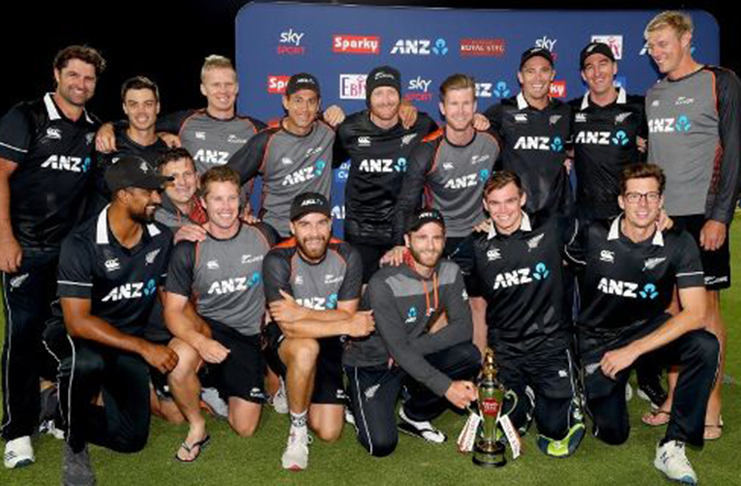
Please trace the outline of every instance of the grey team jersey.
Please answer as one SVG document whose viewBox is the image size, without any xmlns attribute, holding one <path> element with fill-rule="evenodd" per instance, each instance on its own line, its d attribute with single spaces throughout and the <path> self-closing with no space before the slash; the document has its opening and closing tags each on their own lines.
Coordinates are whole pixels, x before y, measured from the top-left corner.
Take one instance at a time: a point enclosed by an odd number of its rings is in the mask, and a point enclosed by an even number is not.
<svg viewBox="0 0 741 486">
<path fill-rule="evenodd" d="M 158 130 L 178 134 L 181 140 L 182 146 L 190 152 L 196 165 L 197 171 L 201 174 L 213 167 L 226 164 L 230 158 L 260 130 L 266 127 L 263 123 L 250 117 L 238 116 L 225 120 L 215 118 L 209 115 L 205 109 L 176 112 L 161 118 L 157 123 Z"/>
<path fill-rule="evenodd" d="M 741 84 L 735 74 L 724 69 L 707 66 L 675 81 L 665 78 L 651 88 L 646 95 L 646 111 L 649 129 L 649 148 L 648 161 L 661 166 L 666 175 L 666 211 L 672 216 L 704 214 L 707 218 L 727 223 L 732 220 L 738 195 L 739 177 L 739 154 L 741 150 Z"/>
<path fill-rule="evenodd" d="M 194 297 L 197 313 L 203 317 L 231 327 L 247 337 L 259 334 L 265 310 L 265 297 L 262 273 L 263 260 L 270 248 L 267 232 L 257 226 L 242 224 L 237 234 L 228 240 L 220 240 L 209 234 L 203 242 L 197 243 L 182 241 L 176 245 L 170 261 L 168 278 L 165 287 L 166 291 L 189 297 Z"/>
<path fill-rule="evenodd" d="M 410 376 L 439 396 L 443 396 L 451 384 L 451 379 L 426 361 L 425 356 L 471 340 L 473 331 L 468 297 L 459 267 L 453 261 L 441 260 L 435 270 L 435 278 L 424 279 L 407 264 L 396 267 L 384 267 L 375 273 L 368 285 L 366 293 L 375 317 L 376 331 L 368 339 L 350 341 L 343 356 L 343 363 L 348 366 L 359 367 L 386 366 L 390 356 Z M 447 315 L 448 324 L 436 333 L 429 334 L 428 329 L 443 312 Z"/>
<path fill-rule="evenodd" d="M 261 219 L 270 225 L 284 238 L 290 235 L 289 221 L 290 205 L 295 196 L 305 192 L 317 192 L 330 199 L 332 161 L 335 132 L 325 122 L 316 121 L 310 133 L 304 136 L 298 136 L 284 129 L 282 122 L 274 124 L 254 137 L 230 159 L 229 166 L 239 172 L 242 185 L 253 179 L 259 173 L 263 179 L 262 200 L 260 215 Z"/>
<path fill-rule="evenodd" d="M 447 237 L 465 237 L 471 234 L 473 227 L 485 219 L 481 201 L 485 183 L 490 177 L 499 154 L 499 143 L 493 134 L 484 132 L 476 132 L 472 140 L 464 146 L 453 145 L 445 136 L 445 129 L 442 128 L 429 136 L 412 152 L 408 171 L 404 179 L 394 215 L 394 239 L 396 243 L 402 243 L 406 225 L 406 219 L 421 205 L 423 191 L 427 205 L 439 210 L 445 217 Z"/>
</svg>

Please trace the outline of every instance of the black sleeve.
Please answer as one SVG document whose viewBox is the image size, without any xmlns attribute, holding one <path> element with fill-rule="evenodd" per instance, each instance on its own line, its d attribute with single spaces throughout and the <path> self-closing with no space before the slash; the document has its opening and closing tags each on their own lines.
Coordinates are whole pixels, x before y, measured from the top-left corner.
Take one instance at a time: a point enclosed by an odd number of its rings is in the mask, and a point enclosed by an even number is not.
<svg viewBox="0 0 741 486">
<path fill-rule="evenodd" d="M 260 234 L 264 237 L 269 247 L 272 248 L 279 241 L 279 237 L 275 231 L 275 230 L 270 227 L 267 224 L 260 222 L 250 225 L 251 226 L 258 230 Z"/>
<path fill-rule="evenodd" d="M 91 299 L 93 283 L 93 266 L 96 259 L 90 243 L 74 233 L 63 241 L 61 248 L 58 272 L 58 297 L 63 298 L 74 298 Z"/>
<path fill-rule="evenodd" d="M 178 134 L 184 121 L 192 114 L 194 113 L 194 110 L 184 110 L 182 111 L 178 111 L 159 117 L 156 122 L 156 132 L 165 132 L 173 134 Z"/>
<path fill-rule="evenodd" d="M 427 113 L 423 112 L 419 114 L 417 124 L 420 124 L 420 129 L 416 130 L 419 135 L 423 138 L 435 132 L 439 128 L 437 124 L 434 119 L 430 117 Z"/>
<path fill-rule="evenodd" d="M 272 250 L 266 256 L 263 262 L 263 274 L 266 299 L 268 303 L 280 300 L 284 298 L 278 290 L 282 290 L 291 295 L 293 295 L 290 283 L 291 273 L 290 262 L 280 251 Z"/>
<path fill-rule="evenodd" d="M 363 273 L 362 262 L 359 252 L 347 243 L 341 246 L 341 253 L 347 264 L 346 272 L 341 286 L 338 292 L 338 301 L 343 301 L 354 300 L 360 298 L 362 283 L 362 277 Z"/>
<path fill-rule="evenodd" d="M 188 297 L 192 295 L 193 276 L 195 269 L 195 262 L 196 244 L 189 241 L 180 241 L 174 248 L 170 257 L 165 287 L 165 291 Z"/>
<path fill-rule="evenodd" d="M 689 233 L 682 231 L 679 235 L 677 247 L 674 253 L 674 266 L 676 274 L 677 288 L 681 289 L 695 287 L 704 287 L 704 274 L 699 250 L 695 241 Z"/>
<path fill-rule="evenodd" d="M 716 72 L 716 82 L 719 123 L 719 133 L 722 152 L 720 163 L 720 178 L 718 182 L 713 206 L 709 209 L 709 219 L 729 224 L 733 219 L 741 185 L 740 171 L 741 157 L 741 112 L 741 83 L 738 77 L 733 72 L 723 69 Z"/>
<path fill-rule="evenodd" d="M 579 220 L 574 220 L 573 230 L 570 237 L 566 242 L 564 249 L 564 256 L 569 263 L 578 267 L 584 267 L 586 264 L 586 260 L 588 233 L 588 227 L 580 224 Z"/>
<path fill-rule="evenodd" d="M 407 220 L 422 203 L 422 198 L 426 177 L 432 165 L 436 144 L 424 142 L 417 146 L 411 153 L 407 171 L 403 178 L 402 188 L 399 194 L 393 214 L 393 242 L 398 245 L 402 244 Z"/>
<path fill-rule="evenodd" d="M 244 118 L 248 119 L 253 125 L 254 126 L 256 131 L 255 133 L 257 133 L 267 128 L 267 124 L 260 120 L 252 117 L 250 116 L 245 116 Z"/>
<path fill-rule="evenodd" d="M 26 104 L 18 104 L 9 110 L 0 120 L 0 158 L 19 164 L 23 162 L 27 154 L 34 135 L 34 130 L 32 121 Z"/>
<path fill-rule="evenodd" d="M 333 169 L 339 168 L 350 156 L 347 147 L 349 136 L 350 127 L 348 118 L 338 126 L 333 147 Z"/>
<path fill-rule="evenodd" d="M 501 103 L 492 106 L 487 109 L 484 114 L 491 123 L 490 130 L 498 135 L 499 140 L 503 140 L 502 133 L 501 134 L 502 126 L 502 107 Z"/>
<path fill-rule="evenodd" d="M 227 166 L 237 171 L 240 176 L 240 181 L 242 185 L 253 179 L 260 171 L 266 152 L 269 140 L 271 136 L 269 132 L 263 131 L 254 136 L 235 153 L 228 161 Z"/>
</svg>

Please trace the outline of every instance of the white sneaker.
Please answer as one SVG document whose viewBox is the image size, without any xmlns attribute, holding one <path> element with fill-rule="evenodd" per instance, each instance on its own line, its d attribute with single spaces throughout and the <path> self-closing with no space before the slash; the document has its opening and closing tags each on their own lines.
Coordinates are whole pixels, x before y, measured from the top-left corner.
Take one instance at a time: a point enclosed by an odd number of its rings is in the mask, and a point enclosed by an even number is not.
<svg viewBox="0 0 741 486">
<path fill-rule="evenodd" d="M 306 469 L 308 465 L 308 458 L 309 452 L 308 448 L 309 440 L 308 431 L 306 427 L 291 427 L 286 449 L 282 456 L 282 467 L 287 470 L 298 471 Z"/>
<path fill-rule="evenodd" d="M 685 484 L 696 485 L 698 480 L 697 476 L 692 467 L 685 454 L 685 446 L 684 442 L 674 440 L 666 442 L 663 446 L 657 446 L 654 466 L 662 472 L 671 480 Z"/>
<path fill-rule="evenodd" d="M 287 395 L 284 381 L 280 377 L 280 387 L 271 399 L 272 405 L 276 413 L 283 414 L 287 414 L 289 410 Z"/>
<path fill-rule="evenodd" d="M 632 386 L 628 383 L 626 383 L 625 398 L 626 402 L 628 402 L 632 400 L 633 396 L 633 390 Z"/>
<path fill-rule="evenodd" d="M 421 438 L 429 442 L 436 443 L 442 443 L 446 441 L 447 437 L 443 432 L 436 428 L 428 421 L 413 421 L 407 417 L 402 406 L 399 411 L 399 415 L 400 421 L 397 426 L 399 430 L 410 435 Z"/>
<path fill-rule="evenodd" d="M 354 415 L 352 411 L 348 405 L 345 406 L 344 416 L 345 422 L 353 426 L 356 426 L 356 423 Z"/>
<path fill-rule="evenodd" d="M 4 456 L 4 466 L 9 469 L 27 466 L 35 462 L 35 458 L 30 436 L 23 436 L 7 442 L 5 447 Z"/>
<path fill-rule="evenodd" d="M 213 388 L 203 388 L 201 392 L 201 400 L 208 406 L 215 416 L 224 419 L 228 419 L 228 405 L 221 397 L 217 389 Z"/>
</svg>

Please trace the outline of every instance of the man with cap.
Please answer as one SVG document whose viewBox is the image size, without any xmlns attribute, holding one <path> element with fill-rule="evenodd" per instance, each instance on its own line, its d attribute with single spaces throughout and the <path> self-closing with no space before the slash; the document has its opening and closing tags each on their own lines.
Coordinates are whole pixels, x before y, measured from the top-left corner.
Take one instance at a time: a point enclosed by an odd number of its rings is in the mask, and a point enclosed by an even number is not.
<svg viewBox="0 0 741 486">
<path fill-rule="evenodd" d="M 500 104 L 490 107 L 485 114 L 491 122 L 493 130 L 498 133 L 502 141 L 502 169 L 514 170 L 519 176 L 528 195 L 525 210 L 529 213 L 542 212 L 568 215 L 574 209 L 566 164 L 566 145 L 570 140 L 570 109 L 568 105 L 550 97 L 551 84 L 556 74 L 553 58 L 549 50 L 534 46 L 523 53 L 517 75 L 522 91 L 514 97 L 502 100 Z"/>
<path fill-rule="evenodd" d="M 321 103 L 320 84 L 312 74 L 300 73 L 290 77 L 282 102 L 286 116 L 254 137 L 230 159 L 228 165 L 239 173 L 242 184 L 250 183 L 259 173 L 263 180 L 262 199 L 259 217 L 273 228 L 282 239 L 291 235 L 289 216 L 291 203 L 297 195 L 306 192 L 317 192 L 329 199 L 331 186 L 331 175 L 335 130 L 326 123 L 317 119 Z"/>
<path fill-rule="evenodd" d="M 92 443 L 120 452 L 137 452 L 144 447 L 148 438 L 150 415 L 149 364 L 165 374 L 173 369 L 179 358 L 170 348 L 147 341 L 142 335 L 160 284 L 164 281 L 172 239 L 170 230 L 154 220 L 154 213 L 160 201 L 159 193 L 167 179 L 141 158 L 129 156 L 122 158 L 106 172 L 106 182 L 112 194 L 112 202 L 94 218 L 75 229 L 62 244 L 58 276 L 58 296 L 44 336 L 47 347 L 59 362 L 60 402 L 67 424 L 67 432 L 63 464 L 63 484 L 94 484 L 95 480 L 86 445 Z"/>
<path fill-rule="evenodd" d="M 258 425 L 265 396 L 263 388 L 265 369 L 259 337 L 265 311 L 265 299 L 262 272 L 263 260 L 273 242 L 263 225 L 248 225 L 241 222 L 239 207 L 239 175 L 229 167 L 219 166 L 208 170 L 202 177 L 202 202 L 208 215 L 205 240 L 197 243 L 185 240 L 178 243 L 173 251 L 169 266 L 164 313 L 167 326 L 175 337 L 169 345 L 179 356 L 178 365 L 168 376 L 171 393 L 190 425 L 190 430 L 175 458 L 182 462 L 192 462 L 198 457 L 209 440 L 205 421 L 200 411 L 199 400 L 202 381 L 210 382 L 228 402 L 228 421 L 234 431 L 244 438 L 253 435 Z M 193 302 L 198 316 L 189 315 L 189 302 Z"/>
<path fill-rule="evenodd" d="M 342 358 L 349 384 L 351 405 L 357 422 L 358 441 L 370 454 L 380 457 L 392 454 L 398 442 L 395 412 L 397 400 L 404 385 L 408 387 L 410 395 L 400 409 L 398 429 L 433 443 L 446 441 L 446 435 L 429 422 L 451 405 L 462 410 L 477 398 L 477 390 L 472 380 L 480 369 L 481 352 L 472 344 L 472 329 L 471 314 L 462 274 L 455 262 L 441 258 L 445 244 L 445 221 L 437 209 L 421 208 L 410 219 L 405 236 L 406 252 L 403 265 L 382 267 L 370 281 L 364 298 L 376 321 L 376 331 L 367 339 L 350 341 Z"/>
<path fill-rule="evenodd" d="M 331 238 L 330 206 L 326 196 L 309 191 L 295 197 L 290 206 L 290 229 L 293 237 L 273 248 L 265 257 L 263 271 L 266 298 L 273 321 L 265 329 L 267 359 L 270 367 L 285 379 L 291 423 L 287 447 L 282 457 L 282 468 L 301 471 L 308 466 L 308 424 L 320 439 L 331 442 L 339 438 L 343 427 L 345 397 L 341 367 L 342 345 L 341 336 L 365 337 L 374 330 L 374 321 L 370 312 L 356 312 L 360 295 L 362 272 L 359 254 L 348 244 Z"/>
<path fill-rule="evenodd" d="M 49 316 L 50 303 L 55 299 L 55 280 L 61 243 L 78 221 L 86 200 L 94 168 L 94 152 L 93 137 L 99 121 L 84 108 L 94 94 L 98 78 L 105 69 L 106 62 L 95 49 L 81 46 L 70 46 L 58 51 L 53 63 L 53 73 L 56 84 L 55 91 L 33 101 L 18 103 L 0 119 L 0 269 L 2 273 L 3 305 L 5 327 L 2 357 L 3 415 L 1 431 L 5 444 L 4 464 L 7 469 L 33 464 L 35 458 L 30 438 L 39 426 L 40 398 L 39 381 L 40 375 L 52 380 L 53 363 L 46 363 L 48 355 L 43 349 L 41 339 L 44 322 Z"/>
<path fill-rule="evenodd" d="M 414 148 L 429 134 L 437 128 L 435 123 L 426 113 L 419 113 L 412 126 L 406 127 L 400 115 L 402 104 L 401 73 L 392 66 L 380 66 L 371 70 L 366 79 L 365 89 L 367 109 L 350 115 L 337 129 L 338 154 L 335 158 L 335 167 L 350 158 L 345 194 L 345 217 L 344 238 L 358 250 L 363 262 L 363 282 L 367 283 L 379 266 L 379 260 L 393 245 L 391 218 L 408 165 L 409 156 Z"/>
</svg>

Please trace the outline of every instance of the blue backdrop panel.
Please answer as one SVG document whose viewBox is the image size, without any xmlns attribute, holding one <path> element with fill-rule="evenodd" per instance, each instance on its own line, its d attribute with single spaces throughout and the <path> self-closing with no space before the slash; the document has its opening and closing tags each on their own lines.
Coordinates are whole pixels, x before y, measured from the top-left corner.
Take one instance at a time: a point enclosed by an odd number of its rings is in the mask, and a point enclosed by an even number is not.
<svg viewBox="0 0 741 486">
<path fill-rule="evenodd" d="M 535 45 L 549 49 L 554 56 L 557 72 L 551 95 L 565 100 L 584 95 L 585 89 L 578 68 L 579 51 L 591 40 L 600 40 L 611 45 L 620 65 L 616 81 L 631 93 L 643 94 L 659 77 L 646 51 L 643 33 L 646 23 L 660 11 L 571 11 L 463 10 L 277 3 L 252 3 L 242 8 L 236 18 L 236 63 L 240 86 L 238 111 L 267 121 L 282 116 L 281 95 L 290 74 L 309 71 L 320 79 L 324 107 L 338 103 L 348 114 L 365 108 L 364 75 L 375 66 L 389 64 L 401 69 L 403 79 L 403 95 L 414 102 L 417 107 L 439 120 L 437 88 L 448 75 L 461 71 L 476 78 L 479 112 L 519 91 L 516 74 L 521 52 Z M 705 11 L 690 11 L 695 25 L 693 41 L 694 58 L 703 63 L 719 64 L 719 30 L 716 20 Z M 334 219 L 344 219 L 344 182 L 347 170 L 335 170 L 332 194 Z M 341 235 L 342 224 L 337 224 L 334 233 Z M 258 195 L 253 195 L 253 204 L 258 205 Z"/>
</svg>

